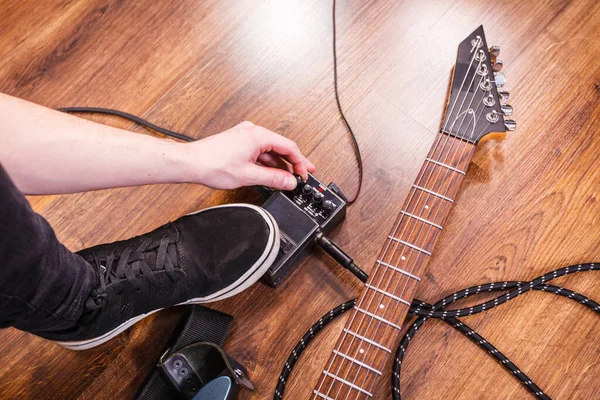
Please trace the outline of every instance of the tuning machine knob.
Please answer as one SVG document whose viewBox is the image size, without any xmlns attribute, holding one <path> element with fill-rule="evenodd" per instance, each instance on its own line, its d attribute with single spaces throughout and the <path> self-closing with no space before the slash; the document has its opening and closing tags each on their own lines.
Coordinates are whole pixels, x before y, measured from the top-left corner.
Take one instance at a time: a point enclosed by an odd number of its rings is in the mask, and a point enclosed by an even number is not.
<svg viewBox="0 0 600 400">
<path fill-rule="evenodd" d="M 500 47 L 494 45 L 489 48 L 489 53 L 491 57 L 498 57 L 500 53 Z"/>
<path fill-rule="evenodd" d="M 500 72 L 502 70 L 503 66 L 503 62 L 502 60 L 498 60 L 493 64 L 492 68 L 493 72 Z"/>
<path fill-rule="evenodd" d="M 324 199 L 324 195 L 321 193 L 317 191 L 316 190 L 313 194 L 313 202 L 316 207 L 320 207 L 323 203 Z"/>
<path fill-rule="evenodd" d="M 497 87 L 503 87 L 506 81 L 506 78 L 504 73 L 503 72 L 499 72 L 494 74 L 495 76 L 495 82 Z"/>
<path fill-rule="evenodd" d="M 504 122 L 505 126 L 508 131 L 513 131 L 515 130 L 517 126 L 516 121 L 515 121 L 511 119 L 506 119 Z"/>
<path fill-rule="evenodd" d="M 500 100 L 503 101 L 508 101 L 510 96 L 509 92 L 505 91 L 498 91 L 498 95 Z"/>
<path fill-rule="evenodd" d="M 513 107 L 507 104 L 502 104 L 501 106 L 501 110 L 505 116 L 511 116 L 513 113 Z"/>
</svg>

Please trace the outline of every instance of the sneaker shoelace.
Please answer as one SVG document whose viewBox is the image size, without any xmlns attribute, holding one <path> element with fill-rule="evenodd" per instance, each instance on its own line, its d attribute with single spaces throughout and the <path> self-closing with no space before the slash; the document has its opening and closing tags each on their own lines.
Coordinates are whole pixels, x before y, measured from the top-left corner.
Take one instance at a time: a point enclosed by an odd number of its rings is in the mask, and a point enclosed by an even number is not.
<svg viewBox="0 0 600 400">
<path fill-rule="evenodd" d="M 106 296 L 106 288 L 113 283 L 125 280 L 129 281 L 136 291 L 140 291 L 142 282 L 140 278 L 146 278 L 151 284 L 158 285 L 159 283 L 155 275 L 156 271 L 164 270 L 173 283 L 178 279 L 174 269 L 178 264 L 175 247 L 169 252 L 169 247 L 174 244 L 174 240 L 166 235 L 159 241 L 149 239 L 141 243 L 137 248 L 127 247 L 119 254 L 111 254 L 105 258 L 94 257 L 95 266 L 97 270 L 100 282 L 100 286 L 96 289 L 96 293 L 88 298 L 86 302 L 86 309 L 93 310 L 100 308 L 104 305 Z M 150 261 L 153 255 L 147 257 L 143 255 L 154 251 L 156 255 L 154 262 Z"/>
</svg>

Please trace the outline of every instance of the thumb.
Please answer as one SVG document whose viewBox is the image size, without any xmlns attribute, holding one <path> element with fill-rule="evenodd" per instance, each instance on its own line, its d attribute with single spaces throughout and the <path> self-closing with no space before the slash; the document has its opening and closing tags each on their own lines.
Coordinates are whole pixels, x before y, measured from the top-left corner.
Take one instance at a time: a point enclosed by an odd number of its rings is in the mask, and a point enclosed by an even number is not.
<svg viewBox="0 0 600 400">
<path fill-rule="evenodd" d="M 251 185 L 262 185 L 281 190 L 292 190 L 296 188 L 297 184 L 296 178 L 289 172 L 281 169 L 268 167 L 254 164 L 248 167 L 249 180 Z"/>
</svg>

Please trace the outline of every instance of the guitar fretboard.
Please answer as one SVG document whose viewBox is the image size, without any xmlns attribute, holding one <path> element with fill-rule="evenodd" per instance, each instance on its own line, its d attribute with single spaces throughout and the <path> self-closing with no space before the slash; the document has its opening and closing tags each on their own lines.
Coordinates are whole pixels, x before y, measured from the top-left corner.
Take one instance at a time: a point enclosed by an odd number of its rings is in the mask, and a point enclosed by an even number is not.
<svg viewBox="0 0 600 400">
<path fill-rule="evenodd" d="M 414 296 L 417 285 L 421 280 L 432 253 L 435 244 L 443 228 L 475 149 L 475 144 L 440 133 L 430 151 L 373 268 L 363 291 L 350 315 L 347 323 L 312 394 L 312 399 L 368 399 L 373 397 L 376 382 L 389 382 L 389 376 L 385 376 L 402 333 L 402 325 Z"/>
</svg>

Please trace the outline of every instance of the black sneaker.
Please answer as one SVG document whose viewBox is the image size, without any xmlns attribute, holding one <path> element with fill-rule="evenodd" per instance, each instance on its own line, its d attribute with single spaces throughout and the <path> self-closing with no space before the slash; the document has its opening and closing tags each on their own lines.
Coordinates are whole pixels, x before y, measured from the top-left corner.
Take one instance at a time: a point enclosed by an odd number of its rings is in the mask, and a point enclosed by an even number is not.
<svg viewBox="0 0 600 400">
<path fill-rule="evenodd" d="M 188 215 L 148 233 L 128 240 L 97 246 L 83 250 L 78 253 L 98 271 L 99 284 L 85 304 L 86 310 L 75 328 L 67 331 L 35 333 L 70 349 L 77 350 L 88 349 L 104 343 L 147 316 L 163 308 L 181 304 L 204 303 L 225 299 L 244 290 L 256 282 L 272 264 L 279 250 L 279 231 L 273 217 L 260 207 L 244 204 L 234 204 L 210 208 Z"/>
</svg>

